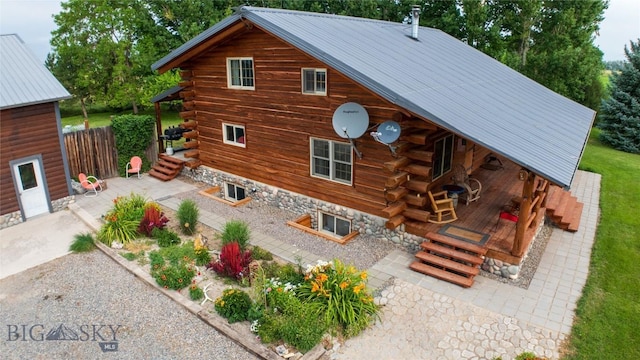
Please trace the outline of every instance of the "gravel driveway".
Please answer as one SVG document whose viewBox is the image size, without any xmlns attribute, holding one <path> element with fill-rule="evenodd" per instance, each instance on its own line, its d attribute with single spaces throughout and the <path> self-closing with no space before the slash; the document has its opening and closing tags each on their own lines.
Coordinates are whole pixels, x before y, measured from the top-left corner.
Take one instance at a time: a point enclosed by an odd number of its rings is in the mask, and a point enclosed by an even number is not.
<svg viewBox="0 0 640 360">
<path fill-rule="evenodd" d="M 93 358 L 132 359 L 257 359 L 253 355 L 212 328 L 165 296 L 139 280 L 101 252 L 97 250 L 87 254 L 71 254 L 15 275 L 0 280 L 0 301 L 2 329 L 0 345 L 0 357 L 4 359 L 89 359 Z"/>
</svg>

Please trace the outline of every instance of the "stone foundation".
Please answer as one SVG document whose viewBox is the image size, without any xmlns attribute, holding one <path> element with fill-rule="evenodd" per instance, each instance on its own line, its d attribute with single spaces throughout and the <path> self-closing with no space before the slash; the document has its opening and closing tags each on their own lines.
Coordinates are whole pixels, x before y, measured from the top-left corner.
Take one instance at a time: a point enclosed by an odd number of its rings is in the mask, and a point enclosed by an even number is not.
<svg viewBox="0 0 640 360">
<path fill-rule="evenodd" d="M 405 227 L 401 226 L 396 230 L 390 230 L 385 227 L 386 219 L 335 204 L 323 201 L 268 185 L 209 168 L 203 165 L 196 169 L 183 169 L 182 174 L 203 183 L 224 188 L 225 183 L 231 183 L 244 188 L 253 201 L 258 201 L 290 212 L 298 216 L 306 214 L 310 214 L 313 228 L 317 228 L 318 215 L 319 211 L 342 217 L 351 221 L 353 231 L 357 231 L 361 234 L 370 236 L 397 244 L 413 252 L 417 251 L 421 242 L 426 239 L 400 231 Z"/>
<path fill-rule="evenodd" d="M 20 211 L 10 213 L 0 216 L 0 229 L 7 228 L 19 224 L 23 222 L 22 216 Z M 75 202 L 75 195 L 71 195 L 60 199 L 54 200 L 51 204 L 54 212 L 66 209 L 68 205 Z"/>
</svg>

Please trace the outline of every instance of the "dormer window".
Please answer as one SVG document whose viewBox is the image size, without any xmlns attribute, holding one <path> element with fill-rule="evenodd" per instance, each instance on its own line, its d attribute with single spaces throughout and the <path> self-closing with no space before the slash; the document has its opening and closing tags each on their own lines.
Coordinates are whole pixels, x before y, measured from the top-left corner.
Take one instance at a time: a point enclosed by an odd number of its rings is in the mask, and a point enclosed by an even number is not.
<svg viewBox="0 0 640 360">
<path fill-rule="evenodd" d="M 326 95 L 326 89 L 327 73 L 326 69 L 304 68 L 302 70 L 302 93 L 305 94 L 322 95 Z"/>
<path fill-rule="evenodd" d="M 229 88 L 238 89 L 255 90 L 254 81 L 254 77 L 253 58 L 243 58 L 227 58 L 227 68 L 228 86 Z"/>
</svg>

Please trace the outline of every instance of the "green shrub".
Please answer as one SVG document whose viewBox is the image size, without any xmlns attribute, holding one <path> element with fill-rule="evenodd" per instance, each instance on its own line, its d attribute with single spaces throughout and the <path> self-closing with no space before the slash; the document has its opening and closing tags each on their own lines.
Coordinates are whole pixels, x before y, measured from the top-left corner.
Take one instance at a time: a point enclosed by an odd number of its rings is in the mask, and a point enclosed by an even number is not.
<svg viewBox="0 0 640 360">
<path fill-rule="evenodd" d="M 222 296 L 216 299 L 214 307 L 217 312 L 231 323 L 247 320 L 249 310 L 252 306 L 252 301 L 247 293 L 238 289 L 227 289 L 223 291 Z"/>
<path fill-rule="evenodd" d="M 248 227 L 248 224 L 240 220 L 232 220 L 225 223 L 222 233 L 221 237 L 222 247 L 229 243 L 236 242 L 240 245 L 240 250 L 242 251 L 246 250 L 250 237 L 250 231 Z"/>
<path fill-rule="evenodd" d="M 139 255 L 129 252 L 122 254 L 121 256 L 128 260 L 128 261 L 132 261 L 139 257 L 137 256 Z"/>
<path fill-rule="evenodd" d="M 116 240 L 125 244 L 135 239 L 138 235 L 138 226 L 144 214 L 144 209 L 146 202 L 145 198 L 140 195 L 132 194 L 127 197 L 118 197 L 113 200 L 114 204 L 113 208 L 107 212 L 104 218 L 105 223 L 98 232 L 97 236 L 99 240 L 109 246 Z"/>
<path fill-rule="evenodd" d="M 163 247 L 171 247 L 169 246 L 180 244 L 181 240 L 178 235 L 174 232 L 167 229 L 153 228 L 151 235 L 153 238 L 157 240 L 158 246 Z"/>
<path fill-rule="evenodd" d="M 194 250 L 196 265 L 200 266 L 204 266 L 210 263 L 211 259 L 210 253 L 206 247 L 203 247 L 195 249 Z"/>
<path fill-rule="evenodd" d="M 199 210 L 194 200 L 188 199 L 184 199 L 180 204 L 177 212 L 177 216 L 179 221 L 182 232 L 187 235 L 192 235 L 195 233 L 199 215 Z"/>
<path fill-rule="evenodd" d="M 273 260 L 273 255 L 268 251 L 258 246 L 253 246 L 252 249 L 252 256 L 254 260 L 265 260 L 269 261 Z"/>
<path fill-rule="evenodd" d="M 305 274 L 305 280 L 296 291 L 303 301 L 311 303 L 314 309 L 323 316 L 329 328 L 341 330 L 346 337 L 355 336 L 367 327 L 372 320 L 379 317 L 378 313 L 379 307 L 373 303 L 373 298 L 366 289 L 367 272 L 359 271 L 354 266 L 345 266 L 340 260 L 336 259 L 331 263 L 319 261 L 316 266 L 309 266 Z"/>
<path fill-rule="evenodd" d="M 197 301 L 198 300 L 202 299 L 204 296 L 204 291 L 199 287 L 195 284 L 192 284 L 189 289 L 189 293 L 191 300 Z"/>
<path fill-rule="evenodd" d="M 118 167 L 121 177 L 125 176 L 126 163 L 130 161 L 131 157 L 138 156 L 142 158 L 143 162 L 142 170 L 145 171 L 150 168 L 150 161 L 145 157 L 145 152 L 153 140 L 153 136 L 155 127 L 155 119 L 149 115 L 120 115 L 113 118 L 111 124 L 114 135 L 118 157 Z"/>
<path fill-rule="evenodd" d="M 515 360 L 533 360 L 537 359 L 537 357 L 535 353 L 529 352 L 523 352 L 515 357 Z"/>
<path fill-rule="evenodd" d="M 70 246 L 69 250 L 76 253 L 83 252 L 87 252 L 92 251 L 95 247 L 93 236 L 89 233 L 85 233 L 83 234 L 77 234 L 74 236 L 74 240 Z"/>
</svg>

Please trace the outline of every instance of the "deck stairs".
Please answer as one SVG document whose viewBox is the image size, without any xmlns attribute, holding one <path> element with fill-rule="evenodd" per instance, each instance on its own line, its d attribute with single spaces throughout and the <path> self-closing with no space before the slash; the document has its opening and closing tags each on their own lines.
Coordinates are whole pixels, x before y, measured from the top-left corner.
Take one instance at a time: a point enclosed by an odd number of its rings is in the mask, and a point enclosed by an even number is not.
<svg viewBox="0 0 640 360">
<path fill-rule="evenodd" d="M 160 154 L 159 159 L 149 172 L 150 176 L 157 178 L 163 181 L 168 181 L 173 179 L 178 176 L 181 172 L 183 168 L 185 162 L 184 161 L 170 156 L 165 154 Z"/>
<path fill-rule="evenodd" d="M 576 197 L 572 195 L 569 191 L 553 186 L 549 191 L 549 199 L 546 205 L 546 214 L 558 227 L 564 230 L 572 232 L 576 232 L 579 227 L 584 204 L 578 201 Z"/>
<path fill-rule="evenodd" d="M 464 287 L 471 287 L 474 282 L 474 277 L 479 274 L 479 267 L 483 262 L 487 249 L 476 244 L 460 240 L 433 232 L 429 232 L 426 236 L 427 240 L 420 245 L 421 249 L 415 256 L 416 260 L 410 264 L 410 269 Z"/>
</svg>

